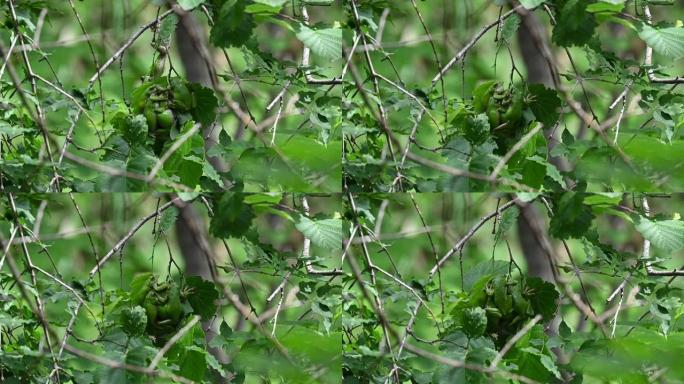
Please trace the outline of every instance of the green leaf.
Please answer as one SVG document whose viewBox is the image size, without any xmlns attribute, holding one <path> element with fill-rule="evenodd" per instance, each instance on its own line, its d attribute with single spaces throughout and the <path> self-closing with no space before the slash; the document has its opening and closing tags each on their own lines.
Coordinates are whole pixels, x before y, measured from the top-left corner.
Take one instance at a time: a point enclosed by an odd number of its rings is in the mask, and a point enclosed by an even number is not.
<svg viewBox="0 0 684 384">
<path fill-rule="evenodd" d="M 203 163 L 203 169 L 202 176 L 207 178 L 213 181 L 218 185 L 222 185 L 223 181 L 217 171 L 213 166 L 212 164 L 207 161 L 206 161 L 204 162 Z"/>
<path fill-rule="evenodd" d="M 169 209 L 165 210 L 162 214 L 157 231 L 157 238 L 166 232 L 167 234 L 176 221 L 178 213 L 177 207 L 170 207 Z"/>
<path fill-rule="evenodd" d="M 216 110 L 218 106 L 218 100 L 213 90 L 196 83 L 187 84 L 194 97 L 195 105 L 192 112 L 193 118 L 204 126 L 207 126 L 214 122 L 216 118 Z"/>
<path fill-rule="evenodd" d="M 312 29 L 300 23 L 299 31 L 296 35 L 297 37 L 306 47 L 310 48 L 313 53 L 329 59 L 339 59 L 342 54 L 342 30 L 338 28 L 316 29 Z"/>
<path fill-rule="evenodd" d="M 503 212 L 499 221 L 499 225 L 496 232 L 495 237 L 495 242 L 498 242 L 503 236 L 516 222 L 519 215 L 519 209 L 515 206 L 510 208 Z"/>
<path fill-rule="evenodd" d="M 276 205 L 283 200 L 283 193 L 271 192 L 273 193 L 268 193 L 250 194 L 246 196 L 244 200 L 246 204 L 254 205 L 258 205 L 271 206 Z"/>
<path fill-rule="evenodd" d="M 129 115 L 119 111 L 111 120 L 112 125 L 121 135 L 129 145 L 135 144 L 139 145 L 144 144 L 148 141 L 148 127 L 147 122 L 144 116 L 140 114 L 136 115 Z"/>
<path fill-rule="evenodd" d="M 303 235 L 311 240 L 315 244 L 327 249 L 336 250 L 341 249 L 343 237 L 342 224 L 342 220 L 338 219 L 332 219 L 312 220 L 304 216 L 299 216 L 298 220 L 295 224 L 295 226 Z"/>
<path fill-rule="evenodd" d="M 525 203 L 530 202 L 538 198 L 541 193 L 537 192 L 520 192 L 516 193 L 516 198 Z"/>
<path fill-rule="evenodd" d="M 665 56 L 676 60 L 679 59 L 684 58 L 684 28 L 678 27 L 660 28 L 656 29 L 646 24 L 644 24 L 638 36 L 643 40 L 657 52 Z"/>
<path fill-rule="evenodd" d="M 181 8 L 187 11 L 192 9 L 204 3 L 206 1 L 204 0 L 178 0 L 178 3 Z"/>
<path fill-rule="evenodd" d="M 210 225 L 210 233 L 219 238 L 239 237 L 245 234 L 250 228 L 254 215 L 251 206 L 243 203 L 244 195 L 240 192 L 227 192 L 221 195 L 220 199 L 215 200 L 214 215 L 211 220 Z"/>
<path fill-rule="evenodd" d="M 540 5 L 545 1 L 543 0 L 520 0 L 520 4 L 527 9 L 532 9 Z"/>
<path fill-rule="evenodd" d="M 555 44 L 565 47 L 576 46 L 581 46 L 588 42 L 593 36 L 596 23 L 594 15 L 586 11 L 588 0 L 568 0 L 561 9 L 556 11 L 556 17 L 557 23 L 553 29 L 552 39 Z"/>
<path fill-rule="evenodd" d="M 216 11 L 214 11 L 214 19 L 215 23 L 210 32 L 210 40 L 213 45 L 225 48 L 243 46 L 249 39 L 255 26 L 255 23 L 252 15 L 245 12 L 245 8 L 248 2 L 239 0 L 228 0 Z"/>
<path fill-rule="evenodd" d="M 520 23 L 520 18 L 516 13 L 506 19 L 500 31 L 500 39 L 498 43 L 500 46 L 505 42 L 509 42 L 514 36 L 519 27 Z"/>
<path fill-rule="evenodd" d="M 469 291 L 477 281 L 486 276 L 494 276 L 508 273 L 509 263 L 501 260 L 486 260 L 466 269 L 463 280 L 464 288 L 465 291 Z"/>
<path fill-rule="evenodd" d="M 197 276 L 190 276 L 186 278 L 186 284 L 189 291 L 187 298 L 188 302 L 193 309 L 194 313 L 200 316 L 204 319 L 208 319 L 214 315 L 216 311 L 216 301 L 218 298 L 218 292 L 214 284 Z"/>
<path fill-rule="evenodd" d="M 207 365 L 206 358 L 207 354 L 206 350 L 196 346 L 190 346 L 185 349 L 179 364 L 178 374 L 191 380 L 198 382 L 202 382 L 205 376 Z"/>
<path fill-rule="evenodd" d="M 544 124 L 544 128 L 550 128 L 555 124 L 559 117 L 558 111 L 561 105 L 561 101 L 555 90 L 549 89 L 541 84 L 533 84 L 528 87 L 529 94 L 532 98 L 530 108 L 538 121 Z"/>
<path fill-rule="evenodd" d="M 461 322 L 462 328 L 465 334 L 472 338 L 473 337 L 482 336 L 486 330 L 487 324 L 487 319 L 485 309 L 478 307 L 468 308 L 464 309 L 461 313 Z"/>
<path fill-rule="evenodd" d="M 634 221 L 637 230 L 656 247 L 661 248 L 666 251 L 675 251 L 684 247 L 684 221 L 680 220 L 651 220 L 642 216 L 637 216 Z"/>
<path fill-rule="evenodd" d="M 164 46 L 169 46 L 172 34 L 175 32 L 178 21 L 176 14 L 171 14 L 162 20 L 157 35 L 157 37 L 154 43 L 155 47 Z"/>
<path fill-rule="evenodd" d="M 149 284 L 151 283 L 153 278 L 153 274 L 149 272 L 136 275 L 132 280 L 130 286 L 130 296 L 132 304 L 141 304 L 143 300 L 150 288 Z"/>
<path fill-rule="evenodd" d="M 194 187 L 198 184 L 203 173 L 204 153 L 204 140 L 201 134 L 194 134 L 189 138 L 184 140 L 177 150 L 172 154 L 164 165 L 163 169 L 167 174 L 178 176 L 181 183 L 190 187 Z M 194 125 L 192 121 L 188 121 L 181 129 L 180 135 L 175 138 L 174 142 L 179 142 L 183 134 L 192 129 Z"/>
<path fill-rule="evenodd" d="M 549 232 L 554 237 L 559 239 L 580 238 L 589 230 L 594 216 L 590 207 L 584 204 L 584 194 L 577 192 L 566 192 L 561 195 L 554 204 L 554 214 L 551 218 Z"/>
<path fill-rule="evenodd" d="M 487 116 L 484 112 L 474 116 L 470 115 L 466 117 L 464 128 L 464 137 L 472 144 L 476 146 L 485 142 L 490 136 L 490 124 Z"/>
<path fill-rule="evenodd" d="M 279 7 L 286 3 L 289 0 L 252 0 L 256 3 L 263 4 L 273 7 Z"/>
<path fill-rule="evenodd" d="M 619 3 L 614 3 L 616 0 L 612 0 L 612 3 L 604 2 L 608 0 L 603 0 L 602 2 L 594 3 L 588 5 L 587 10 L 588 12 L 595 13 L 612 14 L 620 12 L 624 7 L 624 0 Z M 622 0 L 618 0 L 618 2 Z"/>
<path fill-rule="evenodd" d="M 535 313 L 542 314 L 544 321 L 549 320 L 554 317 L 557 309 L 557 303 L 559 296 L 554 285 L 537 277 L 528 277 L 526 280 L 526 294 Z"/>
<path fill-rule="evenodd" d="M 124 331 L 129 335 L 133 336 L 137 336 L 142 335 L 145 330 L 147 323 L 147 316 L 144 308 L 137 305 L 133 307 L 127 307 L 122 310 L 121 315 L 121 326 Z"/>
</svg>

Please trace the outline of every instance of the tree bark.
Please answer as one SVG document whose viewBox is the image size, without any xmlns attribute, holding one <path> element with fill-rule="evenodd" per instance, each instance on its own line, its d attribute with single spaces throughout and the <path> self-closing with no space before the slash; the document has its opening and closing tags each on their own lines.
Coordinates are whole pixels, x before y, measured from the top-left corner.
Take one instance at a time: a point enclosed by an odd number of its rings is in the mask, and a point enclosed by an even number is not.
<svg viewBox="0 0 684 384">
<path fill-rule="evenodd" d="M 205 255 L 198 243 L 207 239 L 204 222 L 196 210 L 192 205 L 187 205 L 180 209 L 176 225 L 176 231 L 178 242 L 185 264 L 185 273 L 190 276 L 199 276 L 206 280 L 212 281 L 211 270 L 208 258 L 213 255 Z M 208 87 L 212 87 L 212 75 L 202 55 L 201 50 L 206 48 L 196 44 L 204 44 L 203 32 L 191 13 L 179 14 L 179 22 L 176 29 L 176 46 L 184 68 L 187 80 Z M 218 334 L 222 317 L 219 313 L 215 318 L 201 321 L 208 342 Z M 218 131 L 213 124 L 202 128 L 205 139 L 205 149 L 207 150 L 217 142 Z M 223 351 L 216 349 L 209 350 L 222 363 L 228 362 L 228 357 Z M 225 170 L 225 165 L 221 164 L 220 159 L 209 158 L 210 163 L 219 171 Z"/>
<path fill-rule="evenodd" d="M 542 52 L 543 48 L 534 43 L 535 39 L 547 36 L 544 27 L 534 13 L 526 12 L 520 15 L 521 21 L 517 36 L 521 54 L 527 71 L 527 82 L 543 84 L 548 87 L 553 87 L 554 83 L 552 73 Z M 526 205 L 521 208 L 521 213 L 518 217 L 518 234 L 520 242 L 528 267 L 528 273 L 532 276 L 540 277 L 549 282 L 553 282 L 553 275 L 544 251 L 532 231 L 532 221 L 539 223 L 542 219 L 538 211 L 531 205 Z M 549 149 L 553 148 L 549 144 Z"/>
</svg>

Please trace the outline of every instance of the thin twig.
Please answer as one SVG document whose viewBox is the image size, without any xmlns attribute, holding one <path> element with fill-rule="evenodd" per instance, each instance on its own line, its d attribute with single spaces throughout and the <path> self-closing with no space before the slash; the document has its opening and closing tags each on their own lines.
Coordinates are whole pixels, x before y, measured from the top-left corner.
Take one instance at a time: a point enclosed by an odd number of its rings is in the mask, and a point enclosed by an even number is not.
<svg viewBox="0 0 684 384">
<path fill-rule="evenodd" d="M 173 335 L 157 353 L 151 361 L 147 368 L 147 370 L 153 371 L 168 351 L 188 332 L 199 322 L 201 316 L 194 315 L 186 325 L 184 326 Z"/>
<path fill-rule="evenodd" d="M 519 340 L 533 328 L 542 318 L 541 314 L 537 314 L 522 328 L 512 337 L 508 340 L 495 357 L 492 361 L 489 367 L 493 370 L 503 358 L 508 351 L 513 347 L 518 340 Z"/>
</svg>

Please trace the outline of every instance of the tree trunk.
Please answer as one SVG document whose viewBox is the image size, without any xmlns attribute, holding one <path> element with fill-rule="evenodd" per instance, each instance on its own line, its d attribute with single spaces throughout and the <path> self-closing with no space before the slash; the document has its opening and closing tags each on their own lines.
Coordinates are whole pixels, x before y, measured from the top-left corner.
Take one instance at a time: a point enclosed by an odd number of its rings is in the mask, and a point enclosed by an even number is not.
<svg viewBox="0 0 684 384">
<path fill-rule="evenodd" d="M 543 84 L 548 87 L 553 87 L 553 76 L 541 50 L 543 48 L 534 43 L 535 39 L 546 36 L 544 27 L 536 16 L 529 11 L 521 15 L 521 22 L 517 36 L 520 49 L 527 72 L 527 82 Z M 518 234 L 520 242 L 528 267 L 529 275 L 540 277 L 549 282 L 553 282 L 553 275 L 544 251 L 541 245 L 533 234 L 531 227 L 533 221 L 539 223 L 542 219 L 538 211 L 531 205 L 527 205 L 521 208 L 521 213 L 518 218 Z M 553 145 L 549 144 L 549 150 Z M 549 139 L 549 143 L 554 142 Z"/>
<path fill-rule="evenodd" d="M 179 245 L 185 264 L 186 274 L 190 276 L 199 276 L 206 280 L 212 281 L 211 271 L 208 259 L 211 255 L 205 255 L 198 243 L 207 237 L 204 230 L 205 224 L 193 205 L 187 205 L 180 209 L 176 225 L 176 231 Z M 188 81 L 201 84 L 207 87 L 212 87 L 211 74 L 204 59 L 201 50 L 206 48 L 196 44 L 204 44 L 203 32 L 191 13 L 185 13 L 179 16 L 179 22 L 176 29 L 176 44 Z M 220 314 L 213 318 L 202 322 L 207 342 L 217 335 L 222 318 Z M 213 124 L 202 128 L 205 139 L 205 146 L 207 150 L 217 142 L 218 131 Z M 228 362 L 228 357 L 223 351 L 215 349 L 209 350 L 219 361 L 224 363 Z M 210 163 L 219 171 L 225 170 L 225 166 L 221 163 L 220 159 L 209 158 Z"/>
</svg>

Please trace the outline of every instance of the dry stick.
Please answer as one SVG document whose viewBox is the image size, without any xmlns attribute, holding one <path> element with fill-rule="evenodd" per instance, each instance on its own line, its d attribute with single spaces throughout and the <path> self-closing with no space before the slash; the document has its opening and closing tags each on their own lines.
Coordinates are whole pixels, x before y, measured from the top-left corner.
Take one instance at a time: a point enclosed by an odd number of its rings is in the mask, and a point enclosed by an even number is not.
<svg viewBox="0 0 684 384">
<path fill-rule="evenodd" d="M 201 124 L 196 123 L 193 127 L 177 139 L 162 156 L 158 160 L 145 179 L 146 182 L 151 182 L 162 168 L 164 164 L 183 144 L 201 128 Z"/>
<path fill-rule="evenodd" d="M 5 247 L 3 250 L 3 255 L 1 259 L 0 257 L 0 271 L 1 271 L 4 264 L 4 262 L 11 246 L 18 231 L 18 227 L 15 226 L 11 232 L 8 242 L 7 242 Z"/>
<path fill-rule="evenodd" d="M 276 136 L 277 129 L 277 125 L 282 113 L 283 107 L 283 98 L 282 96 L 279 100 L 279 105 L 274 122 L 273 121 L 271 142 L 270 143 L 271 147 L 274 145 Z M 284 89 L 284 91 L 287 87 L 287 85 Z"/>
<path fill-rule="evenodd" d="M 632 275 L 632 271 L 630 271 L 625 277 L 622 281 L 608 297 L 606 300 L 607 303 L 612 301 L 617 294 L 622 292 L 629 279 Z"/>
<path fill-rule="evenodd" d="M 652 65 L 652 59 L 653 51 L 652 46 L 646 45 L 646 49 L 645 56 L 644 65 L 648 67 L 647 74 L 648 78 L 652 83 L 671 84 L 680 84 L 684 83 L 684 77 L 680 76 L 669 78 L 660 78 L 655 75 L 654 70 L 650 68 Z M 645 4 L 644 8 L 644 12 L 646 16 L 648 25 L 652 25 L 652 17 L 649 6 Z"/>
<path fill-rule="evenodd" d="M 150 370 L 154 370 L 159 363 L 167 352 L 189 331 L 199 322 L 201 316 L 194 315 L 189 322 L 174 334 L 165 344 L 158 352 L 154 357 L 146 369 Z"/>
<path fill-rule="evenodd" d="M 295 286 L 291 289 L 285 295 L 284 303 L 283 305 L 283 309 L 293 308 L 300 307 L 302 303 L 292 303 L 296 298 L 297 293 L 299 292 L 299 288 Z M 261 313 L 258 317 L 258 321 L 263 323 L 270 318 L 274 316 L 277 309 L 273 307 Z"/>
<path fill-rule="evenodd" d="M 281 282 L 272 292 L 267 298 L 266 302 L 269 303 L 273 300 L 277 293 L 282 292 L 283 288 L 287 282 L 292 273 L 291 271 L 288 271 Z"/>
<path fill-rule="evenodd" d="M 620 299 L 612 321 L 611 339 L 612 338 L 614 338 L 616 329 L 617 321 L 619 315 L 620 309 L 621 309 L 624 297 L 624 292 L 621 288 L 620 293 Z"/>
<path fill-rule="evenodd" d="M 6 57 L 4 55 L 3 58 L 4 60 L 1 68 L 0 69 L 0 79 L 3 77 L 4 73 L 7 63 L 10 59 L 13 50 L 19 38 L 19 36 L 14 34 L 13 30 L 11 35 L 14 35 L 11 39 L 10 47 L 9 48 Z"/>
<path fill-rule="evenodd" d="M 373 229 L 373 237 L 378 238 L 381 234 L 381 230 L 387 208 L 389 204 L 389 199 L 383 199 L 378 209 L 378 213 L 376 215 L 375 225 Z"/>
<path fill-rule="evenodd" d="M 650 256 L 650 241 L 644 236 L 642 255 L 642 260 L 646 267 L 647 274 L 650 276 L 684 276 L 684 269 L 664 270 L 657 270 L 651 265 Z M 642 205 L 644 212 L 645 217 L 648 219 L 650 216 L 650 207 L 646 197 L 642 197 Z"/>
<path fill-rule="evenodd" d="M 344 265 L 345 258 L 352 244 L 358 228 L 356 225 L 351 228 L 351 232 L 349 238 L 347 239 L 347 243 L 344 248 L 341 258 L 341 264 Z"/>
<path fill-rule="evenodd" d="M 624 299 L 624 303 L 622 306 L 626 306 L 630 307 L 634 305 L 633 304 L 636 295 L 640 290 L 638 286 L 634 286 L 626 295 L 626 299 Z M 615 313 L 618 309 L 618 305 L 616 305 L 607 309 L 599 315 L 599 319 L 604 322 L 614 316 Z M 624 291 L 622 293 L 624 296 Z"/>
<path fill-rule="evenodd" d="M 634 81 L 633 79 L 630 79 L 625 85 L 624 89 L 613 102 L 609 107 L 609 110 L 613 110 L 620 101 L 622 101 L 621 109 L 616 122 L 616 129 L 613 143 L 616 144 L 618 139 L 620 124 L 622 119 L 624 115 L 627 102 L 627 95 L 630 88 Z"/>
<path fill-rule="evenodd" d="M 357 46 L 361 40 L 361 35 L 357 36 L 351 48 L 348 53 L 347 58 L 345 62 L 345 65 L 343 66 L 340 78 L 343 81 L 345 77 L 347 72 L 355 50 Z"/>
<path fill-rule="evenodd" d="M 507 341 L 503 347 L 497 354 L 490 364 L 490 369 L 494 369 L 503 358 L 508 351 L 515 345 L 515 343 L 531 330 L 534 326 L 536 324 L 542 319 L 541 315 L 537 314 L 521 329 L 512 337 Z"/>
<path fill-rule="evenodd" d="M 275 334 L 277 326 L 277 319 L 279 314 L 282 307 L 284 296 L 284 288 L 281 288 L 280 294 L 280 298 L 277 305 L 273 319 L 273 323 L 271 335 L 275 338 Z"/>
<path fill-rule="evenodd" d="M 622 100 L 622 104 L 618 118 L 616 124 L 615 134 L 613 142 L 616 146 L 617 144 L 620 127 L 621 122 L 625 112 L 626 106 L 626 98 L 625 96 Z"/>
</svg>

